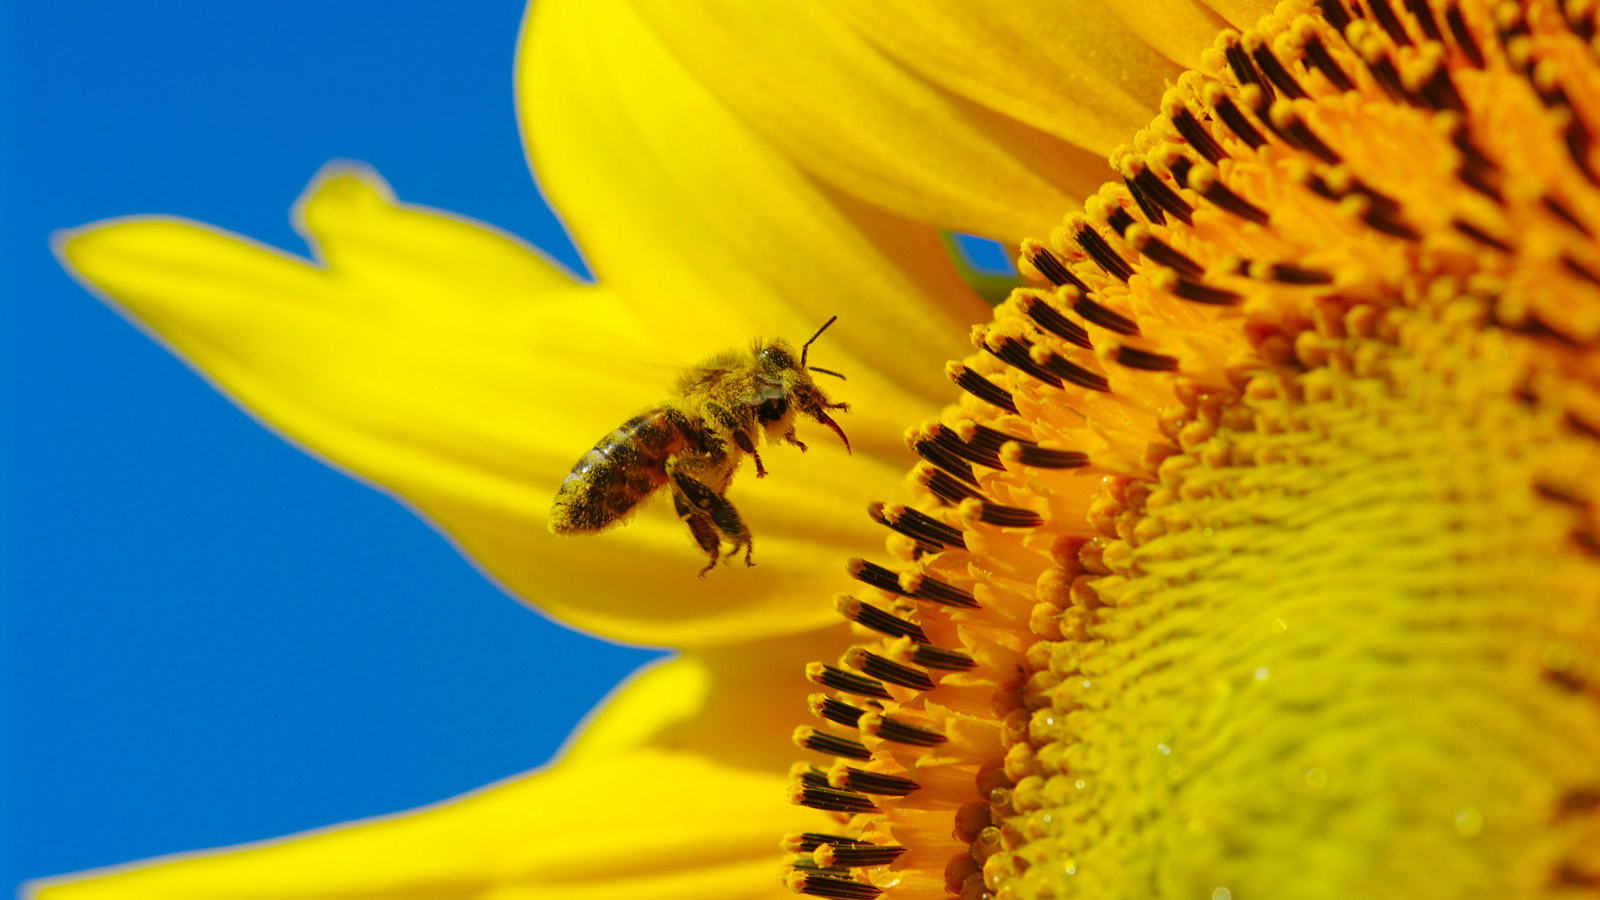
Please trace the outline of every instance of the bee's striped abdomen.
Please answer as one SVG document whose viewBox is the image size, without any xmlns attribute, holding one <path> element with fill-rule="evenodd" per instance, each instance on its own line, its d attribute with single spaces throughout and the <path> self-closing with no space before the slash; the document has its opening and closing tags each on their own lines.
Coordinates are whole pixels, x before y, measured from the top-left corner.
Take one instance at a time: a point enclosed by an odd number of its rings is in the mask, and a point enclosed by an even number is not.
<svg viewBox="0 0 1600 900">
<path fill-rule="evenodd" d="M 598 531 L 621 520 L 641 502 L 666 483 L 665 462 L 683 447 L 686 439 L 684 414 L 664 405 L 632 418 L 604 437 L 578 461 L 559 487 L 551 512 L 550 529 L 556 533 L 577 533 Z"/>
</svg>

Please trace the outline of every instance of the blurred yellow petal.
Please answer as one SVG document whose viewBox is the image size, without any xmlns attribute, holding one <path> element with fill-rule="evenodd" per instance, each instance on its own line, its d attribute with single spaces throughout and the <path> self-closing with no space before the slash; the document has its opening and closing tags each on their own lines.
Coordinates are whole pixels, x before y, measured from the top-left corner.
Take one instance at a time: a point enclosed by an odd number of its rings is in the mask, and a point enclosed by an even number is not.
<svg viewBox="0 0 1600 900">
<path fill-rule="evenodd" d="M 899 464 L 883 456 L 901 453 L 898 426 L 846 419 L 860 451 L 848 467 L 843 450 L 820 438 L 811 454 L 770 453 L 773 477 L 738 485 L 733 494 L 756 535 L 757 568 L 728 577 L 696 579 L 703 558 L 669 508 L 652 508 L 627 527 L 597 537 L 559 538 L 548 534 L 544 520 L 557 483 L 594 440 L 664 393 L 674 376 L 669 353 L 611 288 L 576 283 L 528 246 L 482 224 L 396 201 L 374 174 L 337 167 L 316 181 L 301 208 L 301 224 L 325 267 L 205 226 L 170 219 L 129 219 L 65 233 L 57 244 L 67 264 L 265 422 L 317 454 L 404 497 L 445 529 L 509 589 L 569 623 L 618 639 L 683 646 L 806 630 L 828 619 L 813 597 L 838 586 L 840 558 L 873 536 L 861 507 L 876 491 L 899 482 Z M 817 356 L 854 374 L 861 366 L 836 346 L 818 347 Z M 854 379 L 840 395 L 875 408 L 868 386 Z"/>
<path fill-rule="evenodd" d="M 761 771 L 724 766 L 697 754 L 644 746 L 572 758 L 544 772 L 518 777 L 437 806 L 230 850 L 191 854 L 33 884 L 39 900 L 211 900 L 354 900 L 358 898 L 537 898 L 558 896 L 572 900 L 619 900 L 644 896 L 661 900 L 741 900 L 787 896 L 775 878 L 782 859 L 775 842 L 783 833 L 827 827 L 825 815 L 780 802 L 786 782 L 783 770 Z M 648 699 L 661 697 L 644 682 Z M 630 703 L 635 713 L 650 706 Z"/>
</svg>

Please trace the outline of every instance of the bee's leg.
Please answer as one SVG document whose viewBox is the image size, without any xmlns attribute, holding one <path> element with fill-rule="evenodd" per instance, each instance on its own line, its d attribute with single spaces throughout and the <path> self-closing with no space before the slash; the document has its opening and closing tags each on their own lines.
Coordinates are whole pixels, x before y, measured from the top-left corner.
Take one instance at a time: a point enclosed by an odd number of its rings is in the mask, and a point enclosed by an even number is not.
<svg viewBox="0 0 1600 900">
<path fill-rule="evenodd" d="M 679 490 L 675 487 L 672 492 L 674 506 L 678 517 L 686 523 L 698 546 L 709 555 L 709 563 L 700 573 L 701 578 L 714 567 L 719 559 L 720 539 L 709 517 L 692 509 Z"/>
<path fill-rule="evenodd" d="M 807 452 L 808 446 L 798 439 L 795 431 L 792 429 L 782 437 L 787 443 L 796 447 L 802 452 Z"/>
<path fill-rule="evenodd" d="M 742 430 L 734 430 L 732 434 L 733 440 L 738 447 L 754 459 L 757 477 L 765 477 L 766 471 L 760 457 L 753 439 L 750 434 Z"/>
<path fill-rule="evenodd" d="M 706 521 L 720 539 L 731 543 L 730 556 L 741 548 L 746 549 L 746 564 L 753 564 L 750 559 L 751 538 L 735 507 L 720 494 L 681 470 L 675 459 L 667 461 L 666 470 L 672 482 L 675 498 L 680 497 L 689 510 L 691 523 L 696 518 Z M 714 566 L 714 561 L 702 574 Z M 691 524 L 691 531 L 697 526 Z"/>
</svg>

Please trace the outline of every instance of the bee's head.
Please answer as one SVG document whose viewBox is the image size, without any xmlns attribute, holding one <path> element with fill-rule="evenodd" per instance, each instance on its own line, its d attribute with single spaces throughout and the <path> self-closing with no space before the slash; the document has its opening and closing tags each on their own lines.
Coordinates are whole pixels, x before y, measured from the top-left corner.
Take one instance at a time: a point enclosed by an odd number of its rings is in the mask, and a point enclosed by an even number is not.
<svg viewBox="0 0 1600 900">
<path fill-rule="evenodd" d="M 842 430 L 826 411 L 830 409 L 845 409 L 844 404 L 832 404 L 811 377 L 810 372 L 819 372 L 843 379 L 843 375 L 832 370 L 807 365 L 806 359 L 810 345 L 836 320 L 836 316 L 830 318 L 802 347 L 797 361 L 789 344 L 781 339 L 757 345 L 756 356 L 763 375 L 780 390 L 764 400 L 756 409 L 757 418 L 770 433 L 790 432 L 790 423 L 796 411 L 803 413 L 834 431 L 849 450 L 849 442 Z"/>
</svg>

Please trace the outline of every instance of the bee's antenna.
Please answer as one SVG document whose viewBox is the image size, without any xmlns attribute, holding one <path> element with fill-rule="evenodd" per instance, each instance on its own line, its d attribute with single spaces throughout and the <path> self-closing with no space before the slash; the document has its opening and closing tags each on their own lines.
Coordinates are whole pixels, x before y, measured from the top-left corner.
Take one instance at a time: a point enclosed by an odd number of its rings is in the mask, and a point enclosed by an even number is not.
<svg viewBox="0 0 1600 900">
<path fill-rule="evenodd" d="M 839 318 L 835 315 L 830 318 L 802 347 L 802 354 L 800 364 L 802 368 L 806 367 L 806 356 L 809 346 L 830 326 Z"/>
<path fill-rule="evenodd" d="M 819 367 L 807 367 L 809 371 L 817 372 L 830 375 L 838 378 L 841 380 L 846 380 L 846 377 L 841 373 L 832 370 Z"/>
</svg>

